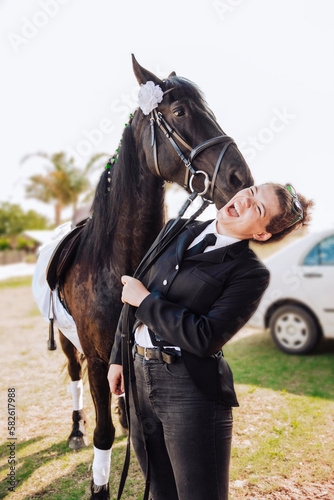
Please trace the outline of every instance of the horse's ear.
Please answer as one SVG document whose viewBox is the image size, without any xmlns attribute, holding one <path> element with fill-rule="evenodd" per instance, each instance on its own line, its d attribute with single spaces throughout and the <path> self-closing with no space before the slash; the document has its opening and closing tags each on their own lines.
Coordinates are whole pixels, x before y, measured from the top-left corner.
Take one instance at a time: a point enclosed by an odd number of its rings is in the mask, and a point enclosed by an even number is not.
<svg viewBox="0 0 334 500">
<path fill-rule="evenodd" d="M 171 78 L 172 77 L 176 76 L 176 72 L 174 71 L 172 71 L 169 75 L 167 79 Z"/>
<path fill-rule="evenodd" d="M 139 64 L 136 59 L 134 55 L 132 53 L 132 61 L 134 73 L 139 84 L 144 84 L 148 81 L 153 81 L 156 85 L 160 85 L 160 86 L 164 83 L 158 77 L 141 66 Z"/>
</svg>

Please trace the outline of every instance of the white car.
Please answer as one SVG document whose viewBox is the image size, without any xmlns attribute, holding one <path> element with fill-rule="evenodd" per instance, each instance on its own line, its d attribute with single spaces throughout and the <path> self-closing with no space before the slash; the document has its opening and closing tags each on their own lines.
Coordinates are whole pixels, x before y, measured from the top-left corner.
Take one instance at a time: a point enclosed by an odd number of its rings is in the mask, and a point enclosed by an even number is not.
<svg viewBox="0 0 334 500">
<path fill-rule="evenodd" d="M 292 354 L 306 354 L 313 350 L 321 337 L 334 338 L 334 228 L 316 233 L 311 233 L 297 240 L 263 261 L 271 274 L 270 283 L 256 311 L 248 323 L 251 326 L 270 329 L 273 340 L 282 351 Z"/>
</svg>

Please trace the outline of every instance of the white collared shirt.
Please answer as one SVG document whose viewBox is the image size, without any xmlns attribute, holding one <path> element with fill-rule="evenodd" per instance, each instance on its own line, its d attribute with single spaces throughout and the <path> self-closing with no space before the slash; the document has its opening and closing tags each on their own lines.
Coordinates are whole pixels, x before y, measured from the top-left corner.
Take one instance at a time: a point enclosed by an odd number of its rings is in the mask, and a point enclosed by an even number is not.
<svg viewBox="0 0 334 500">
<path fill-rule="evenodd" d="M 189 249 L 191 248 L 201 241 L 208 234 L 214 234 L 217 238 L 215 244 L 211 246 L 206 247 L 203 253 L 227 246 L 240 241 L 239 239 L 232 237 L 220 234 L 217 231 L 217 220 L 215 219 L 192 241 L 188 248 Z"/>
<path fill-rule="evenodd" d="M 188 247 L 188 250 L 198 243 L 204 238 L 206 234 L 214 234 L 217 238 L 215 244 L 207 247 L 204 251 L 204 253 L 210 251 L 230 245 L 239 241 L 239 239 L 232 237 L 220 234 L 217 231 L 217 220 L 215 219 L 194 239 Z M 135 334 L 135 343 L 143 347 L 151 348 L 154 347 L 151 341 L 150 335 L 148 329 L 146 325 L 142 324 L 136 329 Z M 180 351 L 180 348 L 175 346 L 171 347 L 167 347 L 172 348 Z"/>
</svg>

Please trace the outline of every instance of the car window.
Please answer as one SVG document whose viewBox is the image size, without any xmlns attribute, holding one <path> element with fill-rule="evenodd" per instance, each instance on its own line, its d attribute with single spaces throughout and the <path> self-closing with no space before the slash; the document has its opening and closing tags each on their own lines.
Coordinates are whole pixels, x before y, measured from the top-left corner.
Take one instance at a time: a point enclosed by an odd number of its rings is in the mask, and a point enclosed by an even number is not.
<svg viewBox="0 0 334 500">
<path fill-rule="evenodd" d="M 326 238 L 316 245 L 307 255 L 304 260 L 304 265 L 310 265 L 308 266 L 317 265 L 334 265 L 334 235 Z"/>
</svg>

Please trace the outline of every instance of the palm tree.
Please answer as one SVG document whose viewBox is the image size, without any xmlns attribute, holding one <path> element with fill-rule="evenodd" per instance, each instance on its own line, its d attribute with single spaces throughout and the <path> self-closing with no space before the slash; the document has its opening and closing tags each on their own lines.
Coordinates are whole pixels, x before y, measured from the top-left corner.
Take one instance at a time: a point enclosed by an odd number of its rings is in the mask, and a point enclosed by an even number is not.
<svg viewBox="0 0 334 500">
<path fill-rule="evenodd" d="M 75 166 L 73 158 L 67 159 L 64 152 L 55 153 L 50 155 L 42 152 L 31 155 L 28 155 L 22 159 L 22 163 L 32 156 L 39 156 L 48 159 L 50 164 L 47 168 L 47 175 L 38 174 L 34 175 L 29 178 L 30 183 L 26 187 L 26 193 L 28 198 L 34 198 L 45 203 L 55 202 L 55 223 L 57 227 L 61 222 L 61 211 L 67 206 L 72 205 L 75 212 L 80 195 L 89 190 L 91 186 L 87 175 L 96 161 L 107 154 L 101 152 L 91 158 L 85 168 L 81 170 Z"/>
</svg>

